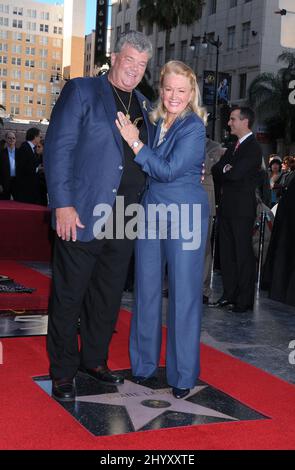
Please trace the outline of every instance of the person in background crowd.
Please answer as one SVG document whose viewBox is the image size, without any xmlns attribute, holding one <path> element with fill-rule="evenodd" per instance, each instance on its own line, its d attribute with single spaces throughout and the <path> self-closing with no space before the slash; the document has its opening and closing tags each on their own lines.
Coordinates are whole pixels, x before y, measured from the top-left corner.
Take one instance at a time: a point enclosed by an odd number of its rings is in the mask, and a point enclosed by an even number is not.
<svg viewBox="0 0 295 470">
<path fill-rule="evenodd" d="M 251 130 L 254 123 L 255 117 L 253 110 L 248 107 L 235 107 L 231 112 L 228 125 L 231 129 L 231 133 L 238 137 L 235 147 L 229 148 L 216 165 L 212 166 L 212 173 L 216 179 L 220 181 L 222 186 L 222 193 L 218 212 L 219 224 L 219 236 L 221 271 L 224 291 L 222 297 L 215 303 L 210 306 L 219 307 L 228 307 L 233 312 L 240 313 L 253 309 L 254 299 L 256 266 L 252 243 L 253 226 L 256 216 L 256 190 L 262 158 L 261 149 Z"/>
<path fill-rule="evenodd" d="M 35 204 L 40 204 L 40 195 L 39 180 L 37 175 L 38 159 L 35 152 L 36 145 L 39 144 L 41 137 L 41 131 L 37 128 L 34 127 L 29 129 L 26 134 L 26 141 L 22 143 L 19 149 L 16 161 L 16 200 L 20 202 Z"/>
<path fill-rule="evenodd" d="M 38 144 L 37 144 L 35 148 L 35 152 L 37 160 L 37 165 L 38 165 L 36 170 L 39 183 L 39 193 L 40 197 L 39 201 L 40 205 L 42 205 L 47 206 L 48 202 L 47 193 L 47 187 L 46 182 L 43 161 L 44 141 L 42 138 Z"/>
<path fill-rule="evenodd" d="M 18 153 L 18 149 L 16 149 L 16 137 L 14 133 L 9 131 L 5 134 L 6 143 L 6 147 L 0 153 L 0 185 L 2 189 L 0 192 L 0 199 L 6 200 L 15 199 L 16 193 L 16 160 Z"/>
<path fill-rule="evenodd" d="M 268 290 L 270 299 L 280 302 L 295 306 L 295 221 L 294 212 L 295 190 L 295 178 L 292 178 L 287 188 L 283 193 L 279 201 L 273 227 L 263 275 L 263 288 Z"/>
<path fill-rule="evenodd" d="M 277 190 L 280 189 L 280 180 L 282 175 L 281 171 L 282 165 L 282 161 L 280 157 L 276 156 L 275 157 L 269 159 L 269 177 L 271 192 L 271 207 L 278 203 Z"/>
<path fill-rule="evenodd" d="M 222 145 L 208 138 L 206 140 L 206 153 L 203 180 L 202 184 L 208 195 L 210 212 L 209 213 L 208 233 L 207 237 L 205 257 L 204 270 L 203 300 L 203 303 L 208 304 L 212 291 L 210 286 L 212 263 L 212 233 L 214 217 L 216 216 L 216 204 L 214 184 L 213 177 L 211 171 L 213 165 L 217 163 L 226 150 Z"/>
</svg>

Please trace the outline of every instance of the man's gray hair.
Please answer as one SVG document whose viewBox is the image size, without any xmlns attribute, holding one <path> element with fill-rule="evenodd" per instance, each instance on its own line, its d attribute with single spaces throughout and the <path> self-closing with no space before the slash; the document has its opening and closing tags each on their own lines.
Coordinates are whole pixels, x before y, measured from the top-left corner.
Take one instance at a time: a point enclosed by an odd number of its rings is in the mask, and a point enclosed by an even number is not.
<svg viewBox="0 0 295 470">
<path fill-rule="evenodd" d="M 152 50 L 152 44 L 150 40 L 143 33 L 133 30 L 126 33 L 122 33 L 116 43 L 114 53 L 120 53 L 124 45 L 127 44 L 131 46 L 140 52 L 146 52 L 150 59 L 152 56 L 153 51 Z"/>
</svg>

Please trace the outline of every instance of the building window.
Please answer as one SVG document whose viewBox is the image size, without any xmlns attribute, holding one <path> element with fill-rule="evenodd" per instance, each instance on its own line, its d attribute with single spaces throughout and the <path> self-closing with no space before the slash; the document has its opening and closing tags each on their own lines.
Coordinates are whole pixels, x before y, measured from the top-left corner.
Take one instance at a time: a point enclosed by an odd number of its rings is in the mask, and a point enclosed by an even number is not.
<svg viewBox="0 0 295 470">
<path fill-rule="evenodd" d="M 18 94 L 11 94 L 10 97 L 11 103 L 20 103 L 20 95 Z"/>
<path fill-rule="evenodd" d="M 57 86 L 52 86 L 51 91 L 52 94 L 59 95 L 60 93 L 60 88 Z"/>
<path fill-rule="evenodd" d="M 26 67 L 30 67 L 34 68 L 35 66 L 35 61 L 33 60 L 28 59 L 26 60 L 25 61 L 25 65 Z"/>
<path fill-rule="evenodd" d="M 25 70 L 25 79 L 28 80 L 34 80 L 35 78 L 35 74 L 34 72 L 29 70 Z"/>
<path fill-rule="evenodd" d="M 40 49 L 39 51 L 39 55 L 42 57 L 48 57 L 48 50 L 46 49 Z"/>
<path fill-rule="evenodd" d="M 7 89 L 7 82 L 5 81 L 0 81 L 0 89 Z"/>
<path fill-rule="evenodd" d="M 23 8 L 21 7 L 13 7 L 13 13 L 14 15 L 18 15 L 22 16 L 23 14 Z"/>
<path fill-rule="evenodd" d="M 183 40 L 182 42 L 181 40 L 181 46 L 180 57 L 181 61 L 185 62 L 186 61 L 187 51 L 187 40 Z"/>
<path fill-rule="evenodd" d="M 7 64 L 8 57 L 6 56 L 0 56 L 0 64 Z"/>
<path fill-rule="evenodd" d="M 9 19 L 5 17 L 0 17 L 0 26 L 3 26 L 8 27 L 9 25 Z"/>
<path fill-rule="evenodd" d="M 49 38 L 46 36 L 40 36 L 39 41 L 40 45 L 48 45 L 49 43 Z"/>
<path fill-rule="evenodd" d="M 21 70 L 17 69 L 12 69 L 11 71 L 11 75 L 12 79 L 21 79 Z"/>
<path fill-rule="evenodd" d="M 234 49 L 235 43 L 235 34 L 236 30 L 235 26 L 234 26 L 227 28 L 227 49 L 230 50 Z"/>
<path fill-rule="evenodd" d="M 23 27 L 22 22 L 22 20 L 18 20 L 14 19 L 13 22 L 12 27 L 16 28 L 20 28 L 21 29 Z"/>
<path fill-rule="evenodd" d="M 246 97 L 247 83 L 247 74 L 245 73 L 239 75 L 239 99 L 243 99 Z"/>
<path fill-rule="evenodd" d="M 8 44 L 4 43 L 0 43 L 0 51 L 7 52 L 8 52 Z"/>
<path fill-rule="evenodd" d="M 209 15 L 215 14 L 216 12 L 217 0 L 210 0 L 209 11 Z"/>
<path fill-rule="evenodd" d="M 61 36 L 62 32 L 62 28 L 60 27 L 54 26 L 53 31 L 54 34 L 60 34 Z"/>
<path fill-rule="evenodd" d="M 125 26 L 125 33 L 128 33 L 130 30 L 130 23 L 126 23 Z"/>
<path fill-rule="evenodd" d="M 49 12 L 45 12 L 44 11 L 40 12 L 40 19 L 49 21 Z"/>
<path fill-rule="evenodd" d="M 20 83 L 18 82 L 13 82 L 13 80 L 10 84 L 10 89 L 13 90 L 20 90 Z"/>
<path fill-rule="evenodd" d="M 48 33 L 49 29 L 49 26 L 46 24 L 40 24 L 40 32 L 43 32 Z"/>
<path fill-rule="evenodd" d="M 56 60 L 60 60 L 61 58 L 61 56 L 60 51 L 53 51 L 52 56 L 52 58 Z"/>
<path fill-rule="evenodd" d="M 36 31 L 37 25 L 35 22 L 27 22 L 27 30 L 32 31 Z"/>
<path fill-rule="evenodd" d="M 30 107 L 25 107 L 24 109 L 24 113 L 26 117 L 32 117 L 32 108 Z"/>
<path fill-rule="evenodd" d="M 38 105 L 42 105 L 45 106 L 46 104 L 46 97 L 38 97 L 37 99 L 37 103 Z"/>
<path fill-rule="evenodd" d="M 7 69 L 5 68 L 0 68 L 0 76 L 7 76 Z"/>
<path fill-rule="evenodd" d="M 33 92 L 34 90 L 34 85 L 31 83 L 24 83 L 24 91 Z"/>
<path fill-rule="evenodd" d="M 38 80 L 41 81 L 47 82 L 48 76 L 47 78 L 47 73 L 45 72 L 40 72 L 38 76 Z"/>
<path fill-rule="evenodd" d="M 33 44 L 35 44 L 35 42 L 36 36 L 32 35 L 29 35 L 29 33 L 26 37 L 26 42 Z"/>
<path fill-rule="evenodd" d="M 37 16 L 37 11 L 34 9 L 28 9 L 27 12 L 27 17 L 32 18 L 36 18 Z"/>
<path fill-rule="evenodd" d="M 39 63 L 39 67 L 42 69 L 47 69 L 48 67 L 48 63 L 45 61 L 40 61 Z"/>
<path fill-rule="evenodd" d="M 41 118 L 47 117 L 46 116 L 46 110 L 41 108 L 37 108 L 37 116 Z"/>
<path fill-rule="evenodd" d="M 53 41 L 53 46 L 56 47 L 61 48 L 62 46 L 62 40 L 59 38 L 54 38 Z"/>
<path fill-rule="evenodd" d="M 12 53 L 21 54 L 22 52 L 22 46 L 20 45 L 13 44 L 12 47 Z"/>
<path fill-rule="evenodd" d="M 116 31 L 116 40 L 118 40 L 120 38 L 121 34 L 121 26 L 117 26 Z"/>
<path fill-rule="evenodd" d="M 35 48 L 33 47 L 26 47 L 25 53 L 27 54 L 25 55 L 35 55 Z"/>
<path fill-rule="evenodd" d="M 9 5 L 1 4 L 0 5 L 0 13 L 10 14 L 9 13 Z"/>
<path fill-rule="evenodd" d="M 24 103 L 27 104 L 33 104 L 34 100 L 33 95 L 25 95 L 24 98 Z"/>
<path fill-rule="evenodd" d="M 19 107 L 15 106 L 11 106 L 10 111 L 11 114 L 14 115 L 18 115 L 20 114 L 20 110 Z"/>
<path fill-rule="evenodd" d="M 37 92 L 41 94 L 45 94 L 47 93 L 47 89 L 45 85 L 38 84 L 37 87 Z"/>
<path fill-rule="evenodd" d="M 122 0 L 118 0 L 118 11 L 119 13 L 122 9 Z"/>
<path fill-rule="evenodd" d="M 249 45 L 250 33 L 251 23 L 249 22 L 247 22 L 242 24 L 242 36 L 241 47 L 246 47 Z"/>
<path fill-rule="evenodd" d="M 237 5 L 237 0 L 230 0 L 230 8 L 236 7 Z"/>
<path fill-rule="evenodd" d="M 12 57 L 11 62 L 12 66 L 13 65 L 21 66 L 21 58 L 17 57 Z"/>
<path fill-rule="evenodd" d="M 0 30 L 0 39 L 3 39 L 7 40 L 8 38 L 8 31 L 6 31 L 2 30 L 1 32 Z"/>
</svg>

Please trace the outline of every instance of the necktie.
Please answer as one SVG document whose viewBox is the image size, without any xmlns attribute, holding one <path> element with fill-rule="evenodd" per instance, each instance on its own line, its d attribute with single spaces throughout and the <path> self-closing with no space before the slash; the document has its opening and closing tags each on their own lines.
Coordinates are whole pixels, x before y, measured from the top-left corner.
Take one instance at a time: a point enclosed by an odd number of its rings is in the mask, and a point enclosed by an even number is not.
<svg viewBox="0 0 295 470">
<path fill-rule="evenodd" d="M 237 151 L 240 145 L 240 141 L 238 140 L 234 149 L 234 153 Z"/>
</svg>

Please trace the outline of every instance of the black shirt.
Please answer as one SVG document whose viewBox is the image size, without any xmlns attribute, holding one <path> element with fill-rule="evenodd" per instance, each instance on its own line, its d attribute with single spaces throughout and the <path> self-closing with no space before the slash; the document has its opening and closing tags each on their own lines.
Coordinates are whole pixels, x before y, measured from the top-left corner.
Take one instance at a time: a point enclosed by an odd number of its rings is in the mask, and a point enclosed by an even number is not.
<svg viewBox="0 0 295 470">
<path fill-rule="evenodd" d="M 126 141 L 122 138 L 124 154 L 123 172 L 119 188 L 118 187 L 117 195 L 123 195 L 128 199 L 128 203 L 137 202 L 138 197 L 138 193 L 142 191 L 145 183 L 146 174 L 141 169 L 139 165 L 135 163 L 134 158 L 135 156 L 133 151 L 129 146 Z M 148 141 L 147 127 L 144 120 L 139 103 L 134 92 L 132 94 L 129 110 L 130 119 L 133 124 L 136 119 L 136 124 L 139 130 L 139 138 L 145 145 Z M 130 92 L 123 91 L 111 85 L 117 108 L 117 110 L 123 112 L 126 116 L 126 109 L 128 109 L 130 98 Z M 121 103 L 120 98 L 125 106 Z M 118 97 L 119 94 L 120 100 Z"/>
</svg>

